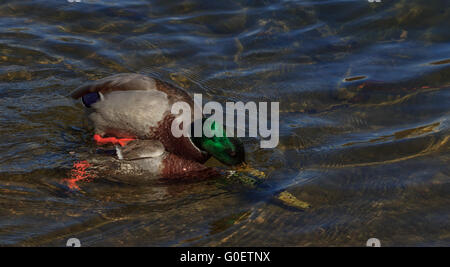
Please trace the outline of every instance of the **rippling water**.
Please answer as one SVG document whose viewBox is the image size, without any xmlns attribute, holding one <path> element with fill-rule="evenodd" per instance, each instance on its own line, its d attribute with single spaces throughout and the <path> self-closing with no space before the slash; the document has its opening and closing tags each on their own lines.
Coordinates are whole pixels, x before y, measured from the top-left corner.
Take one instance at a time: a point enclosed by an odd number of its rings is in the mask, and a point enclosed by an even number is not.
<svg viewBox="0 0 450 267">
<path fill-rule="evenodd" d="M 364 0 L 236 1 L 106 1 L 84 0 L 80 3 L 57 0 L 0 1 L 0 14 L 0 245 L 40 245 L 63 246 L 69 237 L 78 237 L 84 246 L 102 245 L 173 246 L 223 245 L 325 246 L 364 245 L 368 238 L 378 237 L 384 245 L 450 245 L 449 113 L 450 95 L 450 9 L 447 0 L 387 0 L 371 4 Z M 253 188 L 231 184 L 219 179 L 188 183 L 155 182 L 145 185 L 121 182 L 104 176 L 81 184 L 79 190 L 70 190 L 65 182 L 74 161 L 71 152 L 88 150 L 92 145 L 92 134 L 81 105 L 67 98 L 67 94 L 82 83 L 120 72 L 139 72 L 162 78 L 216 101 L 280 101 L 280 145 L 275 149 L 259 149 L 259 139 L 245 139 L 250 164 L 268 175 L 263 187 Z M 284 189 L 312 206 L 306 211 L 291 210 L 274 201 L 273 194 Z"/>
</svg>

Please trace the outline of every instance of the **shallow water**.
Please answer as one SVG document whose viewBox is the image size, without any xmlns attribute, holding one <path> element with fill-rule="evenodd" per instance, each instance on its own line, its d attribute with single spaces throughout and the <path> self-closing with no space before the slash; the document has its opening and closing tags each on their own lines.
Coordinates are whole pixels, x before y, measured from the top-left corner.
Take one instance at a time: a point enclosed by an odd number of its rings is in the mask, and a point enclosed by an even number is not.
<svg viewBox="0 0 450 267">
<path fill-rule="evenodd" d="M 368 238 L 376 237 L 385 245 L 433 246 L 450 244 L 450 145 L 450 108 L 450 8 L 446 0 L 387 0 L 371 4 L 363 0 L 293 1 L 116 1 L 86 1 L 70 3 L 62 0 L 41 0 L 37 1 L 2 1 L 0 5 L 0 149 L 0 245 L 39 245 L 64 246 L 69 237 L 79 238 L 83 246 L 221 246 L 363 246 Z M 251 188 L 219 179 L 193 182 L 171 183 L 156 181 L 144 184 L 127 183 L 107 176 L 80 182 L 78 190 L 71 190 L 65 181 L 75 160 L 71 153 L 92 149 L 92 132 L 81 105 L 67 98 L 68 93 L 84 82 L 122 72 L 141 72 L 175 83 L 210 100 L 225 101 L 280 101 L 280 145 L 274 149 L 259 149 L 259 139 L 245 139 L 247 157 L 250 165 L 268 174 L 262 186 Z M 290 209 L 275 201 L 273 196 L 284 189 L 312 206 L 304 211 Z"/>
</svg>

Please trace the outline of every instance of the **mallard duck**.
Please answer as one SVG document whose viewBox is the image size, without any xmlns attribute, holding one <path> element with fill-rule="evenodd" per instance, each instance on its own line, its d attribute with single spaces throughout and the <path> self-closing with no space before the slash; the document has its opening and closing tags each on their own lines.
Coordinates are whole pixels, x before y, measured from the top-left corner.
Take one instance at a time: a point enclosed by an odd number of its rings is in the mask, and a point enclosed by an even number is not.
<svg viewBox="0 0 450 267">
<path fill-rule="evenodd" d="M 114 167 L 134 172 L 146 172 L 165 178 L 178 178 L 203 177 L 217 175 L 217 170 L 203 165 L 211 156 L 226 165 L 232 166 L 242 164 L 245 158 L 244 146 L 238 138 L 222 137 L 174 137 L 171 132 L 171 125 L 176 116 L 171 113 L 171 107 L 175 102 L 183 101 L 189 104 L 193 110 L 194 102 L 191 96 L 185 90 L 158 79 L 139 74 L 117 74 L 84 85 L 72 92 L 71 97 L 75 99 L 81 99 L 83 105 L 91 111 L 89 117 L 94 126 L 94 138 L 98 145 L 115 144 Z"/>
</svg>

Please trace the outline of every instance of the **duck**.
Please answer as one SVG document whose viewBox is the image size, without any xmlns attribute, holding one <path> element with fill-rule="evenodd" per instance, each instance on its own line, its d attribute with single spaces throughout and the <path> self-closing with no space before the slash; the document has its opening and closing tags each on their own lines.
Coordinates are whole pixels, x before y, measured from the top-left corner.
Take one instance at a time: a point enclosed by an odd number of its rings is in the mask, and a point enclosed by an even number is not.
<svg viewBox="0 0 450 267">
<path fill-rule="evenodd" d="M 195 104 L 190 93 L 179 87 L 159 79 L 141 74 L 129 73 L 122 73 L 89 82 L 75 89 L 70 95 L 73 99 L 79 99 L 88 111 L 88 116 L 94 127 L 94 140 L 98 146 L 114 146 L 115 153 L 111 153 L 109 166 L 121 172 L 150 174 L 163 178 L 206 178 L 219 175 L 219 171 L 215 168 L 205 166 L 205 162 L 212 157 L 227 166 L 237 166 L 245 163 L 245 150 L 242 142 L 237 137 L 227 137 L 225 130 L 222 137 L 208 137 L 203 134 L 201 137 L 187 136 L 175 137 L 171 131 L 172 122 L 178 115 L 171 114 L 171 108 L 174 103 L 181 101 L 189 104 L 192 111 Z"/>
</svg>

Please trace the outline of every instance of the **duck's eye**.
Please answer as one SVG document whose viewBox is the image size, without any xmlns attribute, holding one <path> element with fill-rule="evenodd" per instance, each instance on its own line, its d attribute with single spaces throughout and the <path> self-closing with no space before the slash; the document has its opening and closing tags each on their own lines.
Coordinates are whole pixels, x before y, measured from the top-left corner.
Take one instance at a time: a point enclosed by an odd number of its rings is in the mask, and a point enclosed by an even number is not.
<svg viewBox="0 0 450 267">
<path fill-rule="evenodd" d="M 83 103 L 85 107 L 90 108 L 92 104 L 96 103 L 96 102 L 101 100 L 101 97 L 99 93 L 97 92 L 92 92 L 94 93 L 89 93 L 83 96 L 82 97 L 82 103 Z"/>
</svg>

